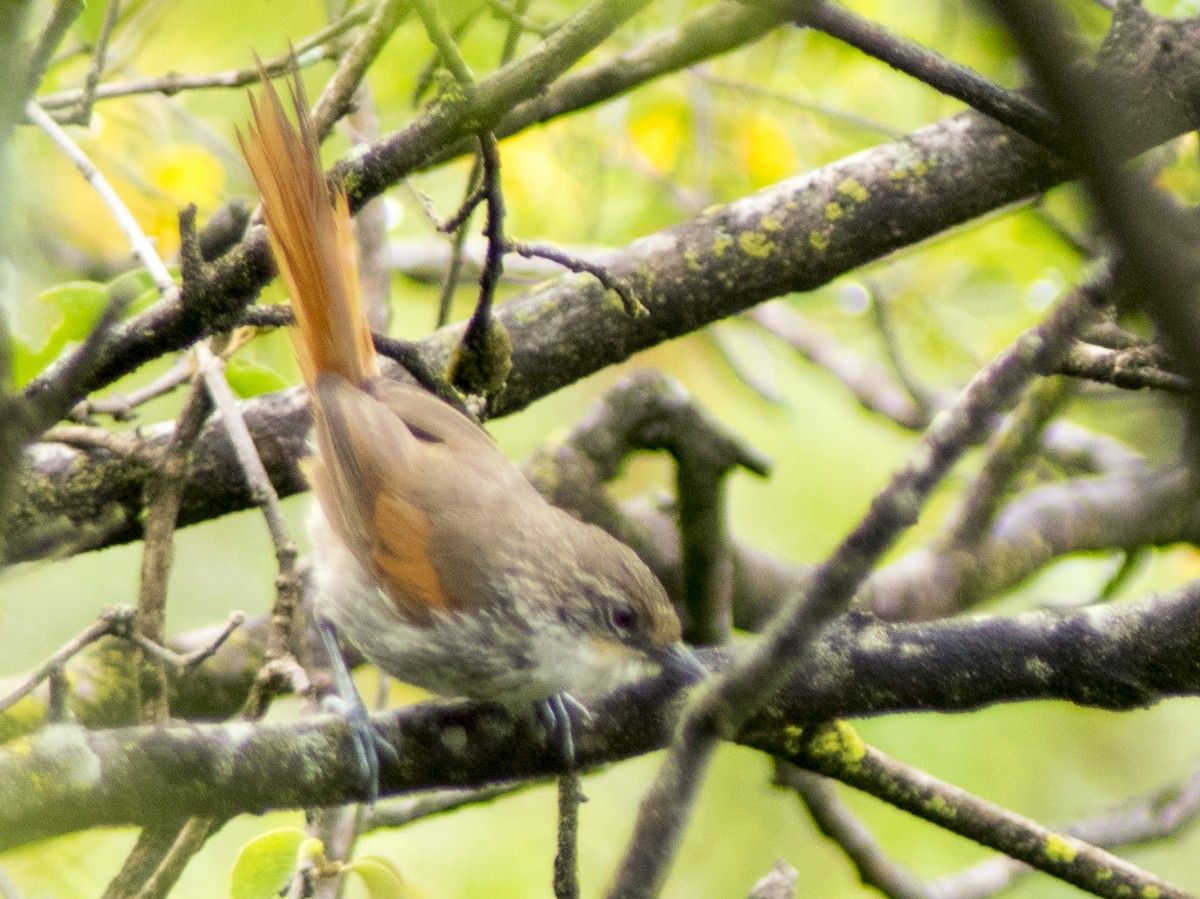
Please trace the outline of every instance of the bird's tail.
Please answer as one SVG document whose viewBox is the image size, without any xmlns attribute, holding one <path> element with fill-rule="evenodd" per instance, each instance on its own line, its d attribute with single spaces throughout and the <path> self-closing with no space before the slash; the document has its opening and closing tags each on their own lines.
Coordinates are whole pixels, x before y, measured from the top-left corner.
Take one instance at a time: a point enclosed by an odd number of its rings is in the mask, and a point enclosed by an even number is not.
<svg viewBox="0 0 1200 899">
<path fill-rule="evenodd" d="M 253 121 L 245 136 L 239 130 L 238 139 L 261 197 L 272 251 L 292 302 L 297 327 L 291 331 L 295 350 L 308 387 L 314 390 L 318 376 L 331 372 L 358 387 L 377 372 L 369 327 L 361 304 L 353 230 L 346 197 L 340 190 L 331 192 L 319 160 L 317 140 L 298 72 L 289 87 L 298 125 L 290 124 L 280 98 L 259 60 L 264 92 L 260 103 L 250 94 Z"/>
</svg>

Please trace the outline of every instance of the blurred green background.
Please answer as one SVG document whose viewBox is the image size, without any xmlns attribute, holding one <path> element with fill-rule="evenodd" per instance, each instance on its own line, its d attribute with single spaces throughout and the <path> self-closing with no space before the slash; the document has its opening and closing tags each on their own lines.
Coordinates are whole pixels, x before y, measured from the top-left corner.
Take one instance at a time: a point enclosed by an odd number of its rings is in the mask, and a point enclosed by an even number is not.
<svg viewBox="0 0 1200 899">
<path fill-rule="evenodd" d="M 566 245 L 618 246 L 772 182 L 819 166 L 958 111 L 959 105 L 820 34 L 783 28 L 751 47 L 658 82 L 602 107 L 529 131 L 502 144 L 511 234 Z M 809 365 L 746 321 L 732 321 L 701 333 L 641 354 L 490 426 L 508 454 L 517 459 L 572 424 L 621 375 L 645 366 L 668 370 L 732 430 L 775 461 L 769 481 L 738 474 L 730 482 L 732 531 L 740 540 L 796 562 L 818 562 L 844 535 L 913 444 L 913 435 L 860 409 L 835 378 Z M 930 388 L 954 388 L 1037 317 L 1061 289 L 1076 282 L 1085 262 L 1060 230 L 1084 234 L 1088 222 L 1074 188 L 1056 190 L 1038 207 L 1012 210 L 938 238 L 791 302 L 862 354 L 883 358 L 866 295 L 885 298 L 909 363 Z M 859 722 L 862 735 L 885 751 L 998 803 L 1047 822 L 1068 820 L 1178 781 L 1197 760 L 1197 702 L 1180 700 L 1121 716 L 1043 702 L 955 716 L 909 715 Z M 244 90 L 216 90 L 102 102 L 90 127 L 72 131 L 168 254 L 176 247 L 175 216 L 180 205 L 196 201 L 203 217 L 230 196 L 252 194 L 232 133 L 249 115 Z M 840 854 L 815 833 L 795 798 L 771 787 L 770 761 L 746 750 L 726 747 L 718 756 L 665 894 L 670 897 L 743 895 L 781 857 L 801 871 L 800 896 L 867 895 Z M 427 896 L 548 896 L 555 827 L 555 793 L 540 788 L 364 840 L 361 849 L 387 855 Z M 44 289 L 84 276 L 71 262 L 82 254 L 98 272 L 125 259 L 123 238 L 81 180 L 39 133 L 23 127 L 15 142 L 18 289 L 11 315 L 23 359 L 40 359 L 62 323 L 63 309 L 37 297 Z M 111 80 L 174 70 L 189 73 L 246 67 L 254 50 L 269 57 L 328 21 L 321 4 L 252 0 L 179 0 L 130 4 L 113 44 Z M 137 597 L 139 545 L 10 569 L 0 576 L 0 653 L 6 674 L 28 669 L 92 621 L 102 607 Z M 212 624 L 234 608 L 261 614 L 272 600 L 273 557 L 260 517 L 246 512 L 179 533 L 167 612 L 171 632 Z M 123 831 L 81 834 L 0 855 L 0 864 L 25 897 L 98 895 L 136 836 Z M 881 2 L 846 4 L 1012 86 L 1021 74 L 1002 35 L 958 3 Z M 580 849 L 584 895 L 600 895 L 631 831 L 638 802 L 660 760 L 649 756 L 588 778 Z M 863 797 L 844 792 L 890 851 L 924 877 L 941 876 L 988 856 L 985 851 Z M 1087 390 L 1072 412 L 1155 458 L 1171 454 L 1178 438 L 1175 413 L 1168 403 Z M 431 52 L 417 22 L 404 22 L 369 75 L 384 131 L 400 127 L 413 116 L 411 93 Z M 237 848 L 267 827 L 304 821 L 298 813 L 235 819 L 191 862 L 174 896 L 224 896 Z M 1120 560 L 1101 556 L 1065 561 L 1002 601 L 994 611 L 1082 601 L 1097 594 Z M 297 380 L 286 339 L 275 333 L 243 350 L 243 393 Z M 436 288 L 397 276 L 393 285 L 393 332 L 412 339 L 430 331 L 436 312 Z M 1200 885 L 1200 839 L 1190 833 L 1166 846 L 1129 852 L 1129 858 L 1178 883 Z M 1196 551 L 1180 548 L 1153 554 L 1124 588 L 1122 599 L 1175 585 L 1200 571 Z M 698 0 L 660 0 L 584 62 L 601 59 L 695 13 Z M 1195 135 L 1160 150 L 1164 183 L 1186 202 L 1196 201 Z M 469 164 L 463 160 L 412 180 L 447 215 L 457 204 Z M 391 237 L 436 240 L 409 193 L 397 189 L 387 196 Z M 480 74 L 494 66 L 502 25 L 486 14 L 463 40 L 464 52 Z M 671 469 L 662 458 L 635 459 L 617 490 L 624 495 L 671 488 Z M 971 458 L 947 483 L 898 554 L 930 534 L 977 459 Z M 42 93 L 78 85 L 86 62 L 69 59 L 51 70 Z M 1076 892 L 1037 875 L 1022 882 L 1011 895 L 1054 898 Z M 1102 35 L 1107 15 L 1098 3 L 1069 3 L 1092 39 Z M 173 418 L 181 398 L 175 394 L 146 406 L 134 426 Z M 768 402 L 736 376 L 730 357 L 772 387 L 782 402 Z M 534 0 L 528 15 L 553 22 L 575 6 L 562 0 Z M 93 3 L 77 27 L 78 41 L 95 34 L 105 4 Z M 479 5 L 473 0 L 442 0 L 446 17 L 456 22 Z M 125 391 L 170 366 L 164 359 L 115 386 Z M 285 503 L 301 541 L 307 496 Z M 312 97 L 332 70 L 324 63 L 305 72 Z M 340 133 L 325 146 L 327 164 L 348 152 Z M 470 313 L 473 288 L 459 291 L 456 319 Z M 1157 3 L 1155 11 L 1190 15 L 1192 4 Z M 369 696 L 373 674 L 359 674 Z"/>
</svg>

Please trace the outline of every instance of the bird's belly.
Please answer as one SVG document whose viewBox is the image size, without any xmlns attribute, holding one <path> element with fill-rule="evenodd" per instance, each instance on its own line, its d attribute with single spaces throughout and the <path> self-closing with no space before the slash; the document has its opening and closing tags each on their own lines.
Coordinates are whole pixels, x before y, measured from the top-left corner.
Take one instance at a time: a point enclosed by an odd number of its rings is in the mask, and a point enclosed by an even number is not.
<svg viewBox="0 0 1200 899">
<path fill-rule="evenodd" d="M 554 638 L 543 629 L 515 626 L 479 612 L 433 612 L 425 622 L 415 623 L 401 616 L 393 602 L 333 532 L 318 508 L 309 520 L 312 539 L 317 613 L 333 622 L 339 633 L 382 671 L 401 680 L 439 694 L 471 697 L 508 703 L 534 701 L 579 688 L 573 665 L 563 665 L 561 654 L 547 651 L 546 641 Z"/>
</svg>

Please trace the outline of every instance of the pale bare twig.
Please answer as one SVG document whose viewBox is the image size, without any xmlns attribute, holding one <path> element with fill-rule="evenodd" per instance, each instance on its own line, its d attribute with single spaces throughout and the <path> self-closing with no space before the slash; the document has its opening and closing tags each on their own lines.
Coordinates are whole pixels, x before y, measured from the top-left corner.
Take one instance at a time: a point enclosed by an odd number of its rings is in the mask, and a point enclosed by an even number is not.
<svg viewBox="0 0 1200 899">
<path fill-rule="evenodd" d="M 69 417 L 78 422 L 87 422 L 92 416 L 100 414 L 110 416 L 117 421 L 128 421 L 134 417 L 134 410 L 141 405 L 176 389 L 190 378 L 196 369 L 193 356 L 184 355 L 179 357 L 171 368 L 148 384 L 133 390 L 126 394 L 116 394 L 97 399 L 87 398 L 82 400 L 71 410 Z"/>
<path fill-rule="evenodd" d="M 325 87 L 313 108 L 313 121 L 318 140 L 324 140 L 335 124 L 347 111 L 350 101 L 368 69 L 402 20 L 408 9 L 408 0 L 382 0 L 372 12 L 362 31 L 351 45 L 340 57 L 337 68 Z"/>
<path fill-rule="evenodd" d="M 184 91 L 221 88 L 237 88 L 257 83 L 260 77 L 256 68 L 243 68 L 219 72 L 191 75 L 183 75 L 175 73 L 98 85 L 94 93 L 94 102 L 122 97 L 156 93 L 171 96 Z M 367 20 L 372 9 L 364 4 L 354 8 L 339 20 L 296 44 L 295 49 L 301 65 L 311 65 L 328 54 L 313 54 L 315 49 L 336 39 L 355 26 Z M 60 110 L 78 105 L 85 94 L 81 88 L 40 96 L 37 103 L 45 110 Z M 292 59 L 290 54 L 282 54 L 263 63 L 270 75 L 276 76 L 287 73 Z"/>
<path fill-rule="evenodd" d="M 92 59 L 87 71 L 81 97 L 72 117 L 75 121 L 85 123 L 90 120 L 95 100 L 96 90 L 105 68 L 109 41 L 116 26 L 121 10 L 120 0 L 109 0 L 105 12 L 105 16 L 93 50 Z"/>
<path fill-rule="evenodd" d="M 7 695 L 0 699 L 0 713 L 6 711 L 21 699 L 28 695 L 55 670 L 87 646 L 104 636 L 116 633 L 128 634 L 135 616 L 135 609 L 128 605 L 108 607 L 102 611 L 99 618 L 78 635 L 70 640 L 41 665 L 24 677 Z"/>
</svg>

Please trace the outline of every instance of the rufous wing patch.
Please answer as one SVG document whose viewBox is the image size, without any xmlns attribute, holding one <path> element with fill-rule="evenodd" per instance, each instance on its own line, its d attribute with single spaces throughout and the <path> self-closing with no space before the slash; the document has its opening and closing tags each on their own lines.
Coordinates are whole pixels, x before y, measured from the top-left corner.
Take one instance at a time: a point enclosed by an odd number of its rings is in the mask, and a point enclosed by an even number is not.
<svg viewBox="0 0 1200 899">
<path fill-rule="evenodd" d="M 446 592 L 430 556 L 430 523 L 425 514 L 415 506 L 394 495 L 381 494 L 375 500 L 375 538 L 371 559 L 379 582 L 402 616 L 419 621 L 426 620 L 433 611 L 451 610 L 457 605 Z"/>
</svg>

